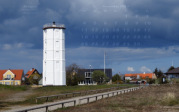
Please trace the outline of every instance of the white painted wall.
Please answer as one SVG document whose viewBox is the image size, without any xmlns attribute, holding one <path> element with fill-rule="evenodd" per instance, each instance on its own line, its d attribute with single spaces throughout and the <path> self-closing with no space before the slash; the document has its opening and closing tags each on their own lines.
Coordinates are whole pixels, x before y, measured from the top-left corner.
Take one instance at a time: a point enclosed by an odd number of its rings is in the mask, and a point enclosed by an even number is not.
<svg viewBox="0 0 179 112">
<path fill-rule="evenodd" d="M 130 77 L 125 77 L 125 80 L 132 80 L 132 78 Z"/>
<path fill-rule="evenodd" d="M 43 86 L 52 85 L 59 86 L 66 85 L 66 80 L 65 63 L 65 36 L 64 29 L 58 29 L 60 28 L 53 25 L 52 26 L 54 27 L 50 27 L 48 28 L 43 30 Z"/>
</svg>

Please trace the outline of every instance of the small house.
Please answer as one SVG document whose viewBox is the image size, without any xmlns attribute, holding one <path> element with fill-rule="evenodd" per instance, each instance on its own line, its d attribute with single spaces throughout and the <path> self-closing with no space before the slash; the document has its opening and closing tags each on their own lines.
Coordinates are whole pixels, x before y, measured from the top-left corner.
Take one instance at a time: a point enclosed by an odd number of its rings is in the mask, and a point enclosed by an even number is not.
<svg viewBox="0 0 179 112">
<path fill-rule="evenodd" d="M 7 85 L 21 85 L 22 79 L 22 75 L 23 77 L 24 71 L 21 69 L 15 69 L 13 70 L 10 69 L 6 70 L 0 70 L 0 84 Z"/>
</svg>

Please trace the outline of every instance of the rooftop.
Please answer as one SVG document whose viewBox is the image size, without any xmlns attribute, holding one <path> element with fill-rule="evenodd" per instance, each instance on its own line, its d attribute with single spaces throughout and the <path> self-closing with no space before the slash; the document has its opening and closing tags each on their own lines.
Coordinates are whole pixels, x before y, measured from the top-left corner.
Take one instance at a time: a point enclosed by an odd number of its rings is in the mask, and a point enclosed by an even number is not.
<svg viewBox="0 0 179 112">
<path fill-rule="evenodd" d="M 54 23 L 49 23 L 44 25 L 43 28 L 43 29 L 54 28 L 62 29 L 66 29 L 64 24 L 60 24 L 53 22 Z"/>
<path fill-rule="evenodd" d="M 143 78 L 147 77 L 152 78 L 154 78 L 152 77 L 156 75 L 153 73 L 135 73 L 133 74 L 125 74 L 125 77 L 137 77 L 138 75 Z"/>
<path fill-rule="evenodd" d="M 23 70 L 22 69 L 18 69 L 12 70 L 10 69 L 11 72 L 16 75 L 15 80 L 21 80 L 23 74 Z M 3 74 L 7 72 L 9 70 L 0 70 L 0 80 L 3 80 Z"/>
<path fill-rule="evenodd" d="M 166 74 L 179 74 L 179 67 L 177 68 L 176 68 L 167 72 Z"/>
</svg>

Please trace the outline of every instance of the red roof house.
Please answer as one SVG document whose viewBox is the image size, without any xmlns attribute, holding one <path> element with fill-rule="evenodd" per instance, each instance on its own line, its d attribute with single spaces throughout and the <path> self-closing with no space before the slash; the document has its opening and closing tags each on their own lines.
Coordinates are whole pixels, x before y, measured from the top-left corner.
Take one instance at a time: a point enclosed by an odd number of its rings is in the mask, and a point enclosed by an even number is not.
<svg viewBox="0 0 179 112">
<path fill-rule="evenodd" d="M 140 79 L 138 78 L 145 79 L 147 78 L 152 79 L 156 79 L 156 75 L 153 73 L 136 73 L 132 74 L 125 74 L 125 80 L 127 80 Z"/>
<path fill-rule="evenodd" d="M 8 70 L 0 70 L 0 84 L 13 85 L 21 85 L 21 80 L 24 73 L 25 72 L 21 69 L 16 69 L 12 70 L 10 69 Z"/>
<path fill-rule="evenodd" d="M 33 74 L 35 73 L 39 74 L 40 73 L 36 70 L 38 69 L 33 68 L 31 69 L 26 73 L 25 77 L 28 78 Z"/>
</svg>

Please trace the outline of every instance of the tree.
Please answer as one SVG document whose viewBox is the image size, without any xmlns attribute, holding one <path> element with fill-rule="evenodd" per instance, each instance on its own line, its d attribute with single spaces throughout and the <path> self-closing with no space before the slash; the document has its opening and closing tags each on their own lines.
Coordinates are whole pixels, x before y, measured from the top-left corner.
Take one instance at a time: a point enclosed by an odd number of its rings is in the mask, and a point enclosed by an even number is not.
<svg viewBox="0 0 179 112">
<path fill-rule="evenodd" d="M 93 72 L 92 76 L 93 80 L 99 84 L 102 84 L 107 78 L 107 77 L 104 73 L 103 71 L 97 70 Z"/>
<path fill-rule="evenodd" d="M 176 68 L 173 66 L 171 66 L 168 70 L 168 72 Z"/>
<path fill-rule="evenodd" d="M 37 73 L 35 73 L 31 75 L 27 81 L 28 83 L 28 80 L 30 84 L 33 85 L 33 84 L 38 85 L 38 83 L 41 77 L 41 75 Z"/>
<path fill-rule="evenodd" d="M 120 74 L 115 74 L 112 78 L 112 82 L 117 82 L 121 81 L 121 76 L 118 75 Z"/>
<path fill-rule="evenodd" d="M 153 73 L 155 73 L 156 77 L 158 73 L 158 69 L 156 67 Z"/>
<path fill-rule="evenodd" d="M 79 71 L 80 67 L 76 64 L 75 63 L 70 65 L 66 68 L 66 81 L 68 86 L 71 86 L 78 85 L 78 81 L 79 82 L 84 80 L 84 74 L 80 74 Z"/>
<path fill-rule="evenodd" d="M 158 77 L 157 78 L 163 77 L 163 72 L 160 70 L 159 70 L 156 68 L 153 73 L 156 73 L 154 74 Z"/>
<path fill-rule="evenodd" d="M 24 83 L 23 81 L 24 85 L 30 85 L 30 83 L 29 78 L 25 78 L 25 79 Z"/>
<path fill-rule="evenodd" d="M 161 84 L 163 83 L 163 78 L 166 76 L 164 76 L 162 71 L 157 69 L 157 67 L 154 71 L 155 75 L 156 73 L 157 81 L 160 85 Z"/>
</svg>

